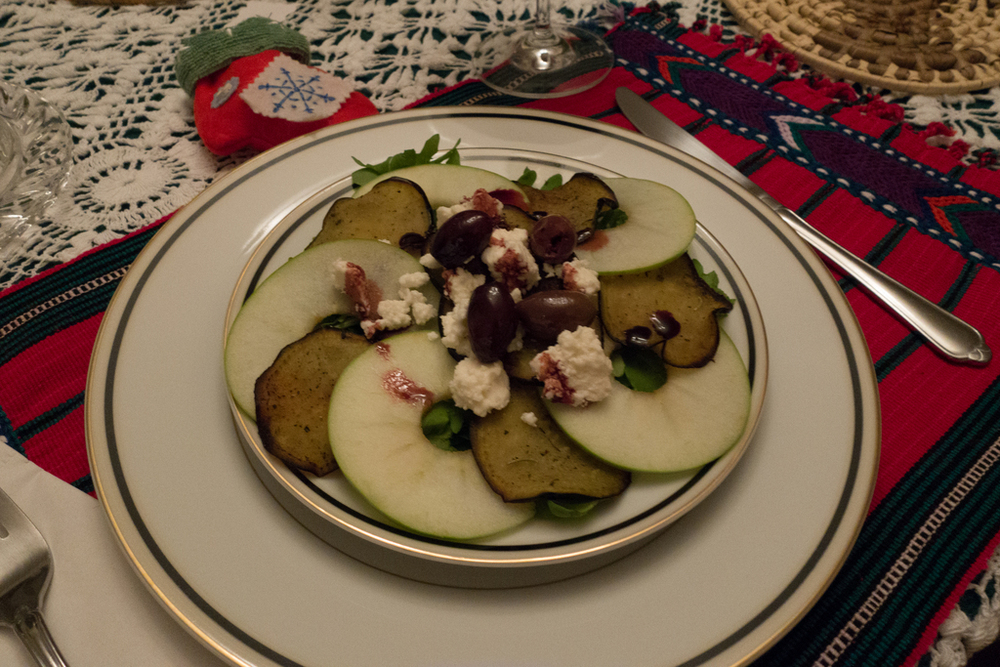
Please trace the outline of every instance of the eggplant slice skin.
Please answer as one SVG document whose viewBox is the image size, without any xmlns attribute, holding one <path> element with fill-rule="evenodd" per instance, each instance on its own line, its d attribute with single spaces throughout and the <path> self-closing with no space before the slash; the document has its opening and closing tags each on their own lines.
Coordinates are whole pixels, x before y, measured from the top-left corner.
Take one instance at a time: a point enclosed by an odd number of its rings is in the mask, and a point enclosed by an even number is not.
<svg viewBox="0 0 1000 667">
<path fill-rule="evenodd" d="M 474 421 L 471 427 L 472 450 L 480 469 L 490 486 L 507 502 L 523 502 L 546 498 L 574 500 L 599 499 L 617 496 L 627 488 L 631 480 L 630 473 L 605 464 L 580 448 L 551 419 L 536 386 L 515 381 L 511 381 L 511 400 L 506 409 L 492 412 L 485 417 Z M 532 413 L 538 422 L 533 426 L 521 418 L 526 413 Z"/>
<path fill-rule="evenodd" d="M 528 187 L 523 188 L 528 198 L 529 212 L 543 212 L 549 215 L 561 215 L 569 220 L 577 231 L 593 228 L 595 215 L 601 208 L 617 208 L 617 197 L 611 188 L 599 178 L 591 174 L 580 173 L 573 176 L 563 184 L 550 190 L 544 190 Z"/>
<path fill-rule="evenodd" d="M 364 336 L 335 329 L 318 329 L 284 348 L 271 366 L 258 379 L 255 385 L 255 404 L 259 434 L 266 450 L 291 466 L 321 476 L 338 469 L 330 445 L 327 426 L 327 416 L 333 387 L 345 367 L 371 344 Z"/>
<path fill-rule="evenodd" d="M 308 247 L 331 241 L 353 238 L 381 240 L 386 240 L 397 246 L 401 237 L 407 234 L 427 235 L 432 226 L 433 213 L 423 190 L 414 182 L 398 178 L 390 178 L 377 184 L 368 193 L 358 198 L 345 197 L 335 201 L 326 215 L 321 230 L 311 242 Z"/>
<path fill-rule="evenodd" d="M 711 360 L 719 344 L 718 314 L 732 311 L 733 303 L 706 283 L 699 274 L 690 256 L 686 253 L 672 262 L 645 272 L 601 276 L 600 314 L 605 334 L 620 344 L 625 344 L 627 337 L 626 332 L 633 327 L 645 327 L 651 330 L 650 347 L 662 344 L 662 356 L 667 364 L 675 367 L 694 368 L 703 366 Z M 680 325 L 679 333 L 666 341 L 654 331 L 649 317 L 660 310 L 669 312 Z"/>
</svg>

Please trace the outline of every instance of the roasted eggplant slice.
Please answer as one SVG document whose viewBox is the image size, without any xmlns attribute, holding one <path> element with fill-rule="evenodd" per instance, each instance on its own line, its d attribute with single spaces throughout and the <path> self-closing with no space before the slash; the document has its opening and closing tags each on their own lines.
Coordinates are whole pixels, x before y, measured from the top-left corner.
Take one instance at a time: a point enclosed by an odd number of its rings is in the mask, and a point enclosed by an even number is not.
<svg viewBox="0 0 1000 667">
<path fill-rule="evenodd" d="M 324 219 L 321 230 L 308 247 L 331 241 L 352 238 L 386 240 L 397 246 L 401 237 L 407 234 L 426 235 L 431 227 L 432 211 L 423 190 L 413 182 L 397 178 L 391 178 L 379 183 L 364 195 L 358 198 L 341 198 L 334 202 Z"/>
<path fill-rule="evenodd" d="M 327 417 L 332 390 L 343 369 L 356 357 L 371 345 L 364 336 L 334 329 L 319 329 L 284 348 L 275 361 L 258 379 L 255 386 L 255 404 L 259 433 L 266 449 L 289 465 L 322 476 L 337 469 L 328 438 Z"/>
<path fill-rule="evenodd" d="M 550 417 L 542 401 L 537 387 L 513 381 L 511 385 L 511 400 L 507 407 L 474 421 L 471 427 L 472 450 L 480 469 L 490 486 L 508 502 L 528 501 L 543 497 L 579 500 L 608 498 L 620 494 L 630 483 L 630 474 L 606 464 L 588 454 L 566 436 Z M 531 413 L 536 421 L 535 425 L 528 424 L 521 416 Z"/>
<path fill-rule="evenodd" d="M 651 323 L 651 316 L 661 311 L 667 311 L 680 326 L 678 334 L 666 340 L 662 353 L 665 362 L 672 366 L 689 368 L 703 366 L 710 361 L 718 346 L 719 334 L 718 313 L 732 311 L 733 304 L 710 286 L 700 277 L 689 255 L 685 253 L 679 259 L 647 272 L 601 276 L 601 318 L 606 335 L 620 343 L 625 343 L 630 329 L 641 327 L 648 329 L 650 346 L 659 346 L 664 340 Z"/>
<path fill-rule="evenodd" d="M 597 210 L 617 207 L 617 198 L 611 188 L 602 180 L 591 174 L 576 174 L 563 184 L 551 190 L 541 190 L 533 188 L 525 188 L 530 211 L 563 216 L 570 220 L 577 231 L 592 228 Z"/>
</svg>

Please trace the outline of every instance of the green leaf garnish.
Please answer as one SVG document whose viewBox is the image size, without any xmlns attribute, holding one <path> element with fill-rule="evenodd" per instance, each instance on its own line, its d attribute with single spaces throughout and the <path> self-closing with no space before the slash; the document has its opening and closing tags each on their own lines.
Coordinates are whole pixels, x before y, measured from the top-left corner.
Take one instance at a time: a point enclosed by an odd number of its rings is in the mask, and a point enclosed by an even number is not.
<svg viewBox="0 0 1000 667">
<path fill-rule="evenodd" d="M 637 391 L 648 392 L 653 392 L 660 388 L 667 380 L 667 372 L 665 363 L 659 354 L 653 349 L 627 345 L 617 350 L 611 355 L 612 365 L 617 380 L 625 386 Z"/>
<path fill-rule="evenodd" d="M 402 168 L 425 164 L 460 164 L 460 156 L 457 150 L 460 140 L 448 151 L 436 158 L 433 157 L 439 146 L 440 136 L 436 134 L 426 141 L 420 152 L 409 149 L 390 157 L 378 164 L 370 164 L 362 162 L 356 157 L 351 158 L 362 168 L 353 172 L 352 179 L 354 187 L 359 187 L 386 173 Z"/>
<path fill-rule="evenodd" d="M 615 204 L 606 203 L 606 200 L 602 200 L 599 205 L 594 218 L 594 230 L 600 230 L 609 229 L 620 226 L 626 222 L 628 218 L 627 214 Z"/>
<path fill-rule="evenodd" d="M 535 182 L 537 178 L 537 173 L 526 166 L 520 177 L 516 181 L 517 185 L 532 186 Z"/>
<path fill-rule="evenodd" d="M 443 450 L 450 451 L 464 451 L 471 448 L 471 442 L 469 430 L 472 414 L 471 412 L 457 407 L 451 399 L 435 403 L 423 417 L 421 423 L 423 433 L 431 443 Z"/>
<path fill-rule="evenodd" d="M 534 186 L 538 176 L 537 172 L 531 169 L 526 167 L 516 182 L 519 185 L 530 187 Z M 542 190 L 552 190 L 562 185 L 563 179 L 560 174 L 555 174 L 547 179 L 544 184 L 539 188 Z"/>
<path fill-rule="evenodd" d="M 551 190 L 556 188 L 562 185 L 563 181 L 561 174 L 556 174 L 547 179 L 540 189 L 543 190 Z"/>
<path fill-rule="evenodd" d="M 320 321 L 314 329 L 334 329 L 346 331 L 357 334 L 364 335 L 360 325 L 360 318 L 354 315 L 346 314 L 335 314 L 327 317 Z"/>
<path fill-rule="evenodd" d="M 715 291 L 735 305 L 735 300 L 719 288 L 719 277 L 716 271 L 706 272 L 700 262 L 692 257 L 692 261 L 699 277 Z M 723 312 L 720 315 L 728 314 Z"/>
<path fill-rule="evenodd" d="M 573 519 L 582 517 L 588 514 L 597 504 L 597 500 L 577 503 L 573 503 L 551 500 L 547 500 L 548 509 L 553 516 L 564 519 Z"/>
</svg>

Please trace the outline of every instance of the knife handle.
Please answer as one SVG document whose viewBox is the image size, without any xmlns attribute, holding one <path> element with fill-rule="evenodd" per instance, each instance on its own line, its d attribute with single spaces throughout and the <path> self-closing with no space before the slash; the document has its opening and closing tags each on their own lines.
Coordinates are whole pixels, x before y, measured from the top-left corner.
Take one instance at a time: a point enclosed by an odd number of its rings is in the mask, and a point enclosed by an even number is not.
<svg viewBox="0 0 1000 667">
<path fill-rule="evenodd" d="M 991 351 L 980 332 L 946 310 L 911 290 L 859 258 L 817 230 L 809 223 L 792 211 L 779 203 L 758 187 L 757 196 L 781 217 L 786 222 L 808 243 L 860 284 L 874 297 L 887 306 L 943 354 L 953 359 L 977 365 L 985 365 L 991 360 Z"/>
</svg>

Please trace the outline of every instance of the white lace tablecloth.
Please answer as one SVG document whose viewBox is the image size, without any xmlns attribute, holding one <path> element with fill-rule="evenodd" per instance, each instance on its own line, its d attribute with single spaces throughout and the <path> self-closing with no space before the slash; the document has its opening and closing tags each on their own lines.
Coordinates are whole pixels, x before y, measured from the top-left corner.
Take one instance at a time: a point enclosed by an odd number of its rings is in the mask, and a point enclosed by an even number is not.
<svg viewBox="0 0 1000 667">
<path fill-rule="evenodd" d="M 302 0 L 298 2 L 215 0 L 188 3 L 121 6 L 71 4 L 66 0 L 5 0 L 0 7 L 0 67 L 5 81 L 31 88 L 62 110 L 71 125 L 73 165 L 61 195 L 38 222 L 41 229 L 0 270 L 0 289 L 151 222 L 186 204 L 217 177 L 249 157 L 246 153 L 219 159 L 204 148 L 195 129 L 191 100 L 176 82 L 173 67 L 182 39 L 200 31 L 232 26 L 251 16 L 268 16 L 299 30 L 312 44 L 312 64 L 347 79 L 382 111 L 398 110 L 432 92 L 471 77 L 470 60 L 483 32 L 526 21 L 533 4 L 530 0 Z M 997 118 L 998 88 L 983 92 L 946 98 L 888 96 L 906 109 L 906 120 L 921 126 L 940 121 L 958 130 L 958 137 L 975 147 L 1000 149 L 1000 122 Z M 964 665 L 967 651 L 978 650 L 996 638 L 998 609 L 997 582 L 1000 559 L 994 558 L 994 569 L 971 589 L 967 601 L 942 628 L 942 636 L 930 654 L 934 666 Z M 623 10 L 591 0 L 567 0 L 554 6 L 557 16 L 567 22 L 590 21 L 594 27 L 612 25 Z M 691 25 L 699 18 L 722 25 L 729 37 L 740 30 L 719 0 L 686 0 L 676 9 L 683 24 Z"/>
</svg>

